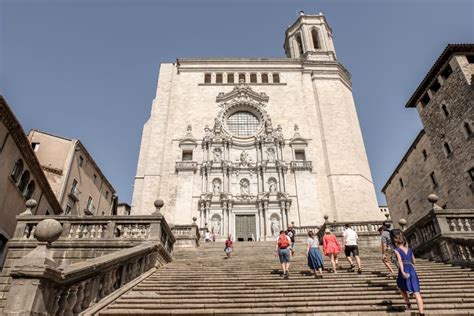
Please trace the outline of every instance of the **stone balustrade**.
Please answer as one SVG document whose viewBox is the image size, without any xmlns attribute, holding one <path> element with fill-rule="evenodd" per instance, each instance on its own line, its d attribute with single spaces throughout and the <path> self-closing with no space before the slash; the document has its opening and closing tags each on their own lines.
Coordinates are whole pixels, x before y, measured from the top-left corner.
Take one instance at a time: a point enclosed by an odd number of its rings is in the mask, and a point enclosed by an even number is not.
<svg viewBox="0 0 474 316">
<path fill-rule="evenodd" d="M 474 266 L 473 256 L 474 252 L 474 226 L 474 210 L 466 209 L 462 210 L 448 209 L 443 209 L 434 204 L 433 209 L 426 215 L 414 223 L 408 223 L 408 227 L 404 232 L 407 239 L 415 254 L 424 258 L 445 262 L 451 262 L 464 265 Z"/>
<path fill-rule="evenodd" d="M 172 232 L 176 239 L 175 246 L 180 248 L 191 247 L 199 247 L 200 230 L 196 224 L 190 225 L 176 225 L 172 227 Z"/>
<path fill-rule="evenodd" d="M 177 161 L 175 167 L 175 168 L 177 172 L 184 171 L 191 171 L 196 172 L 198 168 L 198 163 L 194 161 Z"/>
<path fill-rule="evenodd" d="M 320 226 L 293 226 L 294 229 L 297 237 L 307 237 L 309 231 L 313 231 L 316 235 L 317 234 L 320 228 Z"/>
<path fill-rule="evenodd" d="M 291 171 L 303 171 L 305 170 L 312 171 L 312 161 L 299 160 L 295 160 L 290 162 L 290 167 Z"/>
</svg>

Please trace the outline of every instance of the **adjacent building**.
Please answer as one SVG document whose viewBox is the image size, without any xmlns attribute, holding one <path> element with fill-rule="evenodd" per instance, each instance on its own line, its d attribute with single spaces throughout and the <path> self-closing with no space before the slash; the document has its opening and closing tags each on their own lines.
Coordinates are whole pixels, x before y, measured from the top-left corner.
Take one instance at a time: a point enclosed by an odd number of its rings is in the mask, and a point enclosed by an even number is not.
<svg viewBox="0 0 474 316">
<path fill-rule="evenodd" d="M 28 138 L 32 148 L 38 159 L 52 189 L 63 210 L 65 215 L 116 215 L 117 202 L 116 191 L 104 175 L 82 143 L 76 139 L 71 139 L 36 130 L 31 130 L 28 135 Z"/>
<path fill-rule="evenodd" d="M 132 202 L 132 214 L 150 214 L 153 210 L 153 201 L 159 197 L 166 203 L 163 212 L 171 224 L 190 224 L 195 216 L 201 227 L 207 226 L 216 235 L 232 234 L 237 240 L 263 240 L 276 234 L 291 221 L 300 226 L 321 225 L 326 214 L 331 221 L 356 221 L 384 219 L 383 213 L 379 210 L 353 97 L 350 74 L 337 59 L 333 39 L 333 32 L 323 15 L 308 15 L 301 12 L 296 21 L 286 30 L 284 45 L 286 58 L 180 58 L 174 63 L 161 64 L 156 96 L 152 105 L 151 116 L 144 126 Z"/>
<path fill-rule="evenodd" d="M 474 209 L 474 48 L 474 44 L 449 44 L 435 63 L 407 103 L 406 108 L 417 108 L 424 128 L 418 135 L 382 190 L 385 195 L 392 218 L 396 224 L 401 217 L 407 219 L 409 224 L 415 222 L 429 212 L 431 205 L 427 199 L 428 194 L 435 193 L 439 198 L 438 204 L 444 208 L 455 209 Z"/>
<path fill-rule="evenodd" d="M 26 210 L 25 204 L 27 200 L 32 199 L 36 200 L 36 206 L 31 209 L 32 214 L 47 215 L 61 214 L 61 208 L 54 193 L 51 189 L 25 133 L 21 125 L 10 108 L 3 96 L 0 96 L 0 270 L 6 253 L 6 243 L 13 235 L 16 225 L 16 216 Z"/>
</svg>

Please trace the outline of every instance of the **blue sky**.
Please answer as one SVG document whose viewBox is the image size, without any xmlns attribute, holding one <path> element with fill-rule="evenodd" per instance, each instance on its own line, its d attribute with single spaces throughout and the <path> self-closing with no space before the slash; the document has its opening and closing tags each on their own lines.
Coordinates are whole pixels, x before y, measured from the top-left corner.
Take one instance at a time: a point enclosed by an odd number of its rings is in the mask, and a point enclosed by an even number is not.
<svg viewBox="0 0 474 316">
<path fill-rule="evenodd" d="M 148 117 L 155 92 L 159 66 L 163 62 L 172 62 L 179 57 L 284 57 L 283 42 L 285 28 L 294 21 L 300 9 L 309 14 L 323 12 L 333 30 L 338 58 L 352 74 L 354 96 L 380 205 L 385 203 L 381 189 L 421 128 L 416 110 L 403 108 L 406 102 L 436 59 L 448 43 L 474 42 L 474 2 L 457 0 L 443 1 L 336 1 L 257 1 L 175 1 L 49 0 L 0 0 L 0 89 L 26 130 L 34 128 L 81 140 L 119 193 L 120 200 L 130 203 L 143 123 Z"/>
</svg>

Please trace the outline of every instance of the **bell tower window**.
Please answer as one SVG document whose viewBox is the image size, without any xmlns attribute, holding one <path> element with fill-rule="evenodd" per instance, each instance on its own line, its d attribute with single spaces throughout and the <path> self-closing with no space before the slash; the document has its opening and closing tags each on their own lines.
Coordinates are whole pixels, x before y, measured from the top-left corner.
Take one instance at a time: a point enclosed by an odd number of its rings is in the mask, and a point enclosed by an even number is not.
<svg viewBox="0 0 474 316">
<path fill-rule="evenodd" d="M 321 47 L 319 41 L 318 31 L 316 29 L 312 29 L 311 33 L 313 44 L 314 49 L 320 49 Z"/>
<path fill-rule="evenodd" d="M 302 40 L 300 35 L 297 35 L 296 38 L 296 42 L 298 50 L 300 57 L 302 57 L 304 52 L 303 47 L 303 45 Z"/>
</svg>

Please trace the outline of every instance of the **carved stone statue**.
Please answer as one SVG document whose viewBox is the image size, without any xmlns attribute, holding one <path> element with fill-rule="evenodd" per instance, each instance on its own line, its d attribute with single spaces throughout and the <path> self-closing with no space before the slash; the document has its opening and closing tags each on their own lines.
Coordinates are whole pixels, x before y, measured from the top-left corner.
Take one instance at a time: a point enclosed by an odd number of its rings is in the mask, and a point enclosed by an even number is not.
<svg viewBox="0 0 474 316">
<path fill-rule="evenodd" d="M 271 220 L 271 232 L 273 236 L 278 236 L 280 231 L 280 222 L 278 218 L 274 217 L 272 217 Z"/>
<path fill-rule="evenodd" d="M 274 178 L 270 178 L 268 181 L 269 188 L 269 192 L 276 192 L 277 188 L 276 186 L 277 184 L 275 179 Z"/>
<path fill-rule="evenodd" d="M 241 195 L 249 195 L 250 193 L 250 184 L 248 180 L 246 179 L 242 179 L 240 182 L 240 191 Z"/>
<path fill-rule="evenodd" d="M 210 224 L 212 225 L 211 228 L 212 233 L 216 235 L 221 235 L 221 222 L 220 217 L 216 216 L 211 219 L 212 223 Z"/>
<path fill-rule="evenodd" d="M 244 149 L 240 155 L 240 160 L 241 166 L 246 167 L 248 163 L 248 155 L 246 151 Z"/>
<path fill-rule="evenodd" d="M 213 151 L 213 157 L 214 155 L 213 160 L 215 162 L 220 162 L 222 158 L 222 150 L 219 148 L 214 148 Z"/>
<path fill-rule="evenodd" d="M 214 179 L 212 183 L 213 185 L 213 193 L 216 194 L 220 193 L 221 189 L 221 183 L 220 179 Z"/>
<path fill-rule="evenodd" d="M 274 148 L 270 148 L 272 147 L 268 148 L 267 148 L 266 152 L 267 154 L 267 158 L 269 162 L 273 162 L 275 159 L 275 152 Z"/>
</svg>

